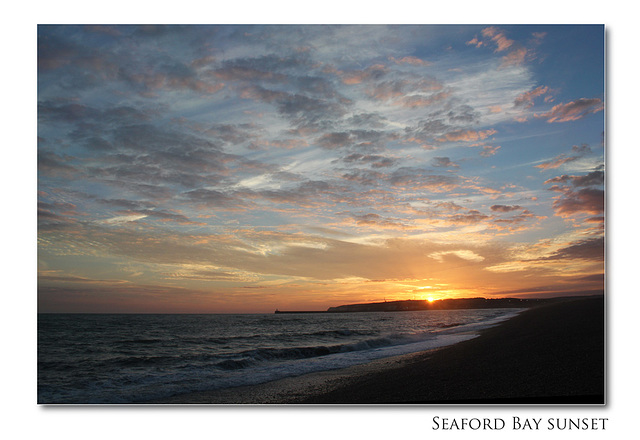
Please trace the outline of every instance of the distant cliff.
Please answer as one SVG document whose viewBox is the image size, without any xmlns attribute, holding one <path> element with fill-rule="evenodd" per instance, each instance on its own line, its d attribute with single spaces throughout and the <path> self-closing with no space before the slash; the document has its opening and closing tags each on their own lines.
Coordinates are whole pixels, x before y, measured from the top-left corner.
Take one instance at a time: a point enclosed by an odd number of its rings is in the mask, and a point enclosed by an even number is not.
<svg viewBox="0 0 640 440">
<path fill-rule="evenodd" d="M 515 298 L 498 298 L 494 299 L 478 298 L 449 299 L 437 300 L 430 302 L 426 300 L 405 300 L 373 303 L 344 305 L 335 307 L 331 307 L 325 311 L 284 311 L 276 310 L 275 314 L 284 313 L 337 313 L 360 312 L 384 312 L 407 311 L 432 310 L 473 309 L 502 308 L 526 308 L 547 303 L 554 302 L 569 301 L 584 298 L 593 295 L 585 295 L 581 296 L 574 296 L 543 298 L 529 298 L 525 299 Z"/>
<path fill-rule="evenodd" d="M 424 300 L 408 300 L 361 304 L 344 305 L 335 307 L 330 307 L 326 312 L 333 313 L 347 312 L 404 311 L 431 310 L 470 309 L 497 308 L 519 308 L 528 307 L 545 302 L 552 301 L 552 299 L 530 299 L 508 298 L 493 299 L 479 298 L 467 298 L 463 299 L 448 299 L 438 300 L 431 302 Z"/>
</svg>

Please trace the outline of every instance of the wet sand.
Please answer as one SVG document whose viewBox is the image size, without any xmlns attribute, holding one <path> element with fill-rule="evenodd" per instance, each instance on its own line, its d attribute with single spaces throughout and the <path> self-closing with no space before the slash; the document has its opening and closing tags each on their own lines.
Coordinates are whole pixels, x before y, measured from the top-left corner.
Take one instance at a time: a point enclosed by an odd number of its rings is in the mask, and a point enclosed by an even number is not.
<svg viewBox="0 0 640 440">
<path fill-rule="evenodd" d="M 514 318 L 484 332 L 477 338 L 437 350 L 383 359 L 345 369 L 315 373 L 254 386 L 186 394 L 148 403 L 169 404 L 315 404 L 319 405 L 354 404 L 432 404 L 436 405 L 459 404 L 603 404 L 605 383 L 604 300 L 602 296 L 583 299 L 568 300 L 529 309 Z"/>
</svg>

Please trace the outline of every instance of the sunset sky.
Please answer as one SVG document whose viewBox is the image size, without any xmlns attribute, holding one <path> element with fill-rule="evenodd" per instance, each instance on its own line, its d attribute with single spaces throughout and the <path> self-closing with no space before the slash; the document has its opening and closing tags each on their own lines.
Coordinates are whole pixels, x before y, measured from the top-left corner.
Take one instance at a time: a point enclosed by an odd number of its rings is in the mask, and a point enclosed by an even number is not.
<svg viewBox="0 0 640 440">
<path fill-rule="evenodd" d="M 270 26 L 38 26 L 38 310 L 42 312 L 273 312 L 276 308 L 320 310 L 347 303 L 454 297 L 557 296 L 601 291 L 604 284 L 604 26 Z"/>
</svg>

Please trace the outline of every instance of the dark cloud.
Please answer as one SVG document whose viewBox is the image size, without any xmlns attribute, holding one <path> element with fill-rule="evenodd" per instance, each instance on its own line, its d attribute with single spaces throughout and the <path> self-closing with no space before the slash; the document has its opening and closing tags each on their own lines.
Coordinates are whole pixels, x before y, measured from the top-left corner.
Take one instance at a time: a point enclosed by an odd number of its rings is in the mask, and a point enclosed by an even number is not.
<svg viewBox="0 0 640 440">
<path fill-rule="evenodd" d="M 251 58 L 242 58 L 225 61 L 221 66 L 210 73 L 220 79 L 227 81 L 234 81 L 254 84 L 259 83 L 285 84 L 289 87 L 293 87 L 305 94 L 332 99 L 340 96 L 331 82 L 320 76 L 315 76 L 311 73 L 314 67 L 308 55 L 304 53 L 299 53 L 295 55 L 281 56 L 272 54 Z"/>
<path fill-rule="evenodd" d="M 342 178 L 348 181 L 370 187 L 376 187 L 384 185 L 391 185 L 396 188 L 400 188 L 410 190 L 425 190 L 433 192 L 447 192 L 459 187 L 461 183 L 460 179 L 454 175 L 444 175 L 432 174 L 428 171 L 419 168 L 401 167 L 389 173 L 383 173 L 378 171 L 362 169 L 352 170 L 342 175 Z"/>
<path fill-rule="evenodd" d="M 366 214 L 350 214 L 350 216 L 358 225 L 363 226 L 372 226 L 385 228 L 398 229 L 406 229 L 407 225 L 397 219 L 392 219 L 386 218 L 378 214 L 374 213 L 368 213 Z"/>
<path fill-rule="evenodd" d="M 376 171 L 363 169 L 357 169 L 344 174 L 340 177 L 352 183 L 357 183 L 364 186 L 371 187 L 375 187 L 386 182 L 388 178 L 386 174 Z"/>
<path fill-rule="evenodd" d="M 453 175 L 439 175 L 431 174 L 424 170 L 416 168 L 407 167 L 403 167 L 394 171 L 390 176 L 388 180 L 391 185 L 398 187 L 405 187 L 411 189 L 424 189 L 436 192 L 446 192 L 457 188 L 460 184 L 459 178 Z"/>
<path fill-rule="evenodd" d="M 372 113 L 361 113 L 350 117 L 347 121 L 347 124 L 353 125 L 358 127 L 367 126 L 373 128 L 380 128 L 384 127 L 387 120 L 386 118 L 378 114 Z"/>
<path fill-rule="evenodd" d="M 470 210 L 466 213 L 462 214 L 456 214 L 448 217 L 448 221 L 455 224 L 474 224 L 482 222 L 490 218 L 490 216 L 484 214 L 477 210 Z"/>
<path fill-rule="evenodd" d="M 209 135 L 221 140 L 232 145 L 239 145 L 251 141 L 257 137 L 256 132 L 259 128 L 252 124 L 244 123 L 246 124 L 214 124 L 204 131 Z"/>
<path fill-rule="evenodd" d="M 38 102 L 38 118 L 43 121 L 64 122 L 75 123 L 86 119 L 95 120 L 100 116 L 101 112 L 94 108 L 86 105 L 70 102 L 62 102 L 58 103 L 50 101 L 43 102 Z"/>
<path fill-rule="evenodd" d="M 42 201 L 38 201 L 37 218 L 38 233 L 70 231 L 74 229 L 78 223 L 77 217 L 81 214 L 76 211 L 76 206 L 72 204 L 61 202 L 50 203 Z"/>
<path fill-rule="evenodd" d="M 298 93 L 292 93 L 267 89 L 260 86 L 251 86 L 243 89 L 241 96 L 244 98 L 252 99 L 275 105 L 279 114 L 288 120 L 295 128 L 320 129 L 329 129 L 334 125 L 335 121 L 339 119 L 347 113 L 347 108 L 351 105 L 350 101 L 342 99 L 326 99 L 311 97 Z"/>
<path fill-rule="evenodd" d="M 605 194 L 604 190 L 597 188 L 604 185 L 604 171 L 599 168 L 587 174 L 579 176 L 575 175 L 563 175 L 555 177 L 544 182 L 546 184 L 555 184 L 548 188 L 548 190 L 561 193 L 561 197 L 557 199 L 553 202 L 553 206 L 557 214 L 564 217 L 583 214 L 596 215 L 604 213 L 604 200 Z M 564 186 L 557 185 L 562 183 Z"/>
<path fill-rule="evenodd" d="M 492 211 L 497 212 L 505 213 L 520 210 L 522 209 L 522 207 L 518 205 L 510 205 L 512 206 L 506 205 L 492 205 L 490 208 Z"/>
<path fill-rule="evenodd" d="M 517 225 L 524 222 L 536 217 L 532 212 L 526 209 L 523 209 L 522 212 L 509 218 L 502 219 L 498 219 L 494 220 L 494 224 L 505 225 Z"/>
<path fill-rule="evenodd" d="M 600 261 L 604 259 L 604 237 L 596 237 L 575 242 L 566 247 L 560 249 L 556 251 L 550 256 L 543 258 L 543 260 L 579 259 Z"/>
<path fill-rule="evenodd" d="M 416 127 L 415 129 L 407 129 L 408 134 L 412 136 L 414 135 L 426 139 L 433 139 L 439 136 L 448 131 L 451 131 L 453 127 L 450 125 L 445 123 L 444 119 L 438 118 L 432 118 L 434 119 L 425 120 L 421 121 Z"/>
<path fill-rule="evenodd" d="M 579 176 L 571 175 L 573 176 L 566 175 L 562 175 L 548 180 L 544 182 L 545 184 L 554 183 L 570 184 L 576 187 L 600 186 L 604 184 L 604 171 L 594 171 L 587 174 L 588 175 Z"/>
<path fill-rule="evenodd" d="M 373 130 L 350 130 L 348 131 L 327 133 L 323 135 L 317 140 L 317 144 L 326 149 L 336 149 L 347 148 L 371 150 L 378 150 L 383 149 L 386 143 L 398 139 L 395 133 Z"/>
<path fill-rule="evenodd" d="M 479 122 L 480 118 L 480 113 L 472 107 L 468 105 L 458 105 L 454 109 L 447 112 L 446 115 L 450 123 L 455 124 L 470 125 Z"/>
<path fill-rule="evenodd" d="M 91 86 L 99 86 L 104 80 L 117 78 L 119 67 L 117 60 L 110 51 L 98 50 L 84 45 L 76 40 L 63 37 L 58 34 L 59 29 L 52 26 L 38 26 L 38 68 L 39 74 L 46 75 L 52 73 L 57 75 L 57 86 L 64 90 L 74 89 L 76 90 Z M 68 27 L 67 30 L 75 29 L 81 31 L 82 27 Z"/>
<path fill-rule="evenodd" d="M 85 174 L 82 171 L 72 164 L 76 161 L 75 157 L 65 154 L 58 154 L 52 151 L 46 150 L 43 148 L 39 148 L 38 153 L 38 172 L 39 176 L 44 176 L 71 179 L 76 179 L 81 177 Z"/>
<path fill-rule="evenodd" d="M 380 168 L 391 167 L 397 163 L 396 159 L 383 156 L 379 155 L 368 155 L 357 153 L 353 153 L 341 159 L 342 162 L 350 164 L 358 164 L 371 165 L 372 168 Z"/>
<path fill-rule="evenodd" d="M 248 205 L 235 194 L 229 194 L 221 191 L 202 188 L 182 193 L 180 198 L 184 198 L 200 206 L 233 210 L 245 209 Z"/>
<path fill-rule="evenodd" d="M 459 165 L 454 162 L 451 161 L 449 157 L 434 157 L 432 161 L 432 166 L 437 167 L 459 167 Z"/>
<path fill-rule="evenodd" d="M 153 184 L 149 181 L 139 182 L 124 180 L 120 180 L 111 175 L 105 174 L 104 178 L 96 176 L 91 177 L 98 183 L 107 187 L 112 187 L 122 193 L 133 193 L 141 196 L 147 199 L 157 202 L 167 201 L 175 195 L 176 191 L 165 184 L 166 182 L 158 184 Z"/>
<path fill-rule="evenodd" d="M 322 205 L 329 201 L 342 197 L 340 194 L 345 188 L 339 188 L 332 184 L 324 181 L 307 180 L 298 184 L 294 187 L 279 189 L 247 190 L 239 191 L 238 194 L 246 198 L 251 199 L 260 198 L 278 204 L 290 204 L 305 208 Z"/>
<path fill-rule="evenodd" d="M 554 201 L 553 206 L 557 214 L 561 216 L 570 216 L 576 214 L 586 214 L 595 215 L 604 213 L 604 190 L 587 188 L 576 191 L 569 190 L 565 192 L 562 198 Z"/>
</svg>

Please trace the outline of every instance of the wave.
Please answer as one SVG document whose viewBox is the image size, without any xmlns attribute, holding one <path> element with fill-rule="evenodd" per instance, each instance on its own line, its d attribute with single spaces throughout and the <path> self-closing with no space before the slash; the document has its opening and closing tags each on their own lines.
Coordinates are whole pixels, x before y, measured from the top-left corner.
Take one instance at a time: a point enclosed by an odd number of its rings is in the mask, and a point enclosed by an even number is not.
<svg viewBox="0 0 640 440">
<path fill-rule="evenodd" d="M 398 345 L 408 344 L 426 340 L 435 337 L 430 334 L 423 333 L 418 335 L 398 334 L 333 345 L 304 346 L 283 348 L 267 347 L 248 350 L 236 354 L 231 358 L 218 362 L 213 366 L 225 370 L 237 370 L 251 367 L 261 364 L 285 361 L 290 361 L 322 357 L 334 354 L 365 351 Z"/>
</svg>

